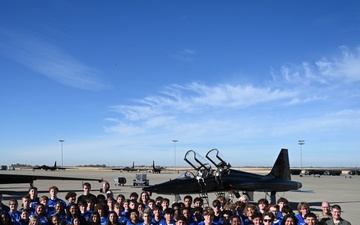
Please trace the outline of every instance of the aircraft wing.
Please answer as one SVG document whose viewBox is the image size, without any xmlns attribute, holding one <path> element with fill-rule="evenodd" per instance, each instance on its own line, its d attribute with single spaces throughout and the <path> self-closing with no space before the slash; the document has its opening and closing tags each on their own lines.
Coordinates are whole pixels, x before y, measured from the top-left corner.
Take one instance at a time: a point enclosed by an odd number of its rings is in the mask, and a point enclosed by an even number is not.
<svg viewBox="0 0 360 225">
<path fill-rule="evenodd" d="M 10 174 L 0 174 L 0 184 L 22 183 L 27 183 L 32 184 L 34 180 L 82 180 L 93 181 L 97 181 L 101 182 L 102 180 L 103 179 L 86 178 L 66 177 L 50 176 L 30 175 Z"/>
</svg>

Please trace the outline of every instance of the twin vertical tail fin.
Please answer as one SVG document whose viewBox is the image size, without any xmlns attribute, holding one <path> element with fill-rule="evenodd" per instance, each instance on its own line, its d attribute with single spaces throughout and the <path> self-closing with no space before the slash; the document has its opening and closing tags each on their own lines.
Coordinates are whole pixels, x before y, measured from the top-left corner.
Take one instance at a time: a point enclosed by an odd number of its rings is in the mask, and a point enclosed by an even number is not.
<svg viewBox="0 0 360 225">
<path fill-rule="evenodd" d="M 289 162 L 288 149 L 281 149 L 281 150 L 273 166 L 271 171 L 268 175 L 268 176 L 272 176 L 276 179 L 289 180 L 291 180 L 291 175 L 290 166 Z"/>
</svg>

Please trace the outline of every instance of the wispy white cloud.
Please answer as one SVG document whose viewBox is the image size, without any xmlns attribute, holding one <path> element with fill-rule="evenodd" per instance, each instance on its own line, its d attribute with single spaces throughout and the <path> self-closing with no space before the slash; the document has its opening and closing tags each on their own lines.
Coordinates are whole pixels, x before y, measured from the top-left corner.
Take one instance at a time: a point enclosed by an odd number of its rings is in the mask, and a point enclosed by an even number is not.
<svg viewBox="0 0 360 225">
<path fill-rule="evenodd" d="M 193 60 L 193 57 L 198 53 L 195 50 L 187 48 L 186 48 L 182 50 L 177 52 L 177 53 L 172 55 L 172 57 L 178 60 L 182 61 L 189 62 Z"/>
<path fill-rule="evenodd" d="M 356 83 L 358 78 L 356 74 L 360 74 L 360 69 L 355 62 L 360 62 L 359 53 L 343 48 L 342 54 L 331 61 L 327 60 L 329 66 L 318 66 L 320 61 L 313 63 L 305 62 L 299 65 L 283 66 L 280 71 L 281 76 L 273 76 L 273 80 L 266 81 L 264 86 L 255 86 L 251 84 L 220 84 L 211 86 L 195 82 L 187 84 L 174 84 L 167 87 L 157 95 L 148 96 L 137 100 L 132 104 L 110 106 L 113 110 L 122 116 L 115 123 L 106 127 L 107 132 L 123 132 L 128 134 L 135 130 L 137 132 L 160 132 L 180 133 L 189 139 L 211 136 L 212 140 L 219 139 L 223 140 L 236 138 L 253 137 L 258 137 L 262 135 L 282 135 L 295 133 L 302 129 L 318 131 L 329 129 L 336 127 L 340 128 L 342 123 L 350 125 L 357 117 L 349 118 L 344 115 L 328 117 L 332 110 L 338 111 L 347 110 L 335 106 L 334 98 L 339 98 L 339 91 L 347 90 L 349 83 L 341 78 L 351 79 Z M 304 110 L 298 107 L 302 104 L 309 104 L 308 115 L 303 117 L 298 112 L 290 113 L 294 110 Z M 355 95 L 353 90 L 346 93 L 342 93 L 343 97 L 335 101 Z M 318 106 L 328 108 L 328 110 L 318 110 Z M 346 75 L 343 71 L 351 71 L 351 75 Z M 314 108 L 310 107 L 314 103 Z"/>
<path fill-rule="evenodd" d="M 64 85 L 85 90 L 99 90 L 109 88 L 109 86 L 103 83 L 100 78 L 101 72 L 81 62 L 74 57 L 52 44 L 27 35 L 9 32 L 10 31 L 0 31 L 0 35 L 4 38 L 0 42 L 0 48 L 3 55 L 27 67 L 36 72 Z"/>
</svg>

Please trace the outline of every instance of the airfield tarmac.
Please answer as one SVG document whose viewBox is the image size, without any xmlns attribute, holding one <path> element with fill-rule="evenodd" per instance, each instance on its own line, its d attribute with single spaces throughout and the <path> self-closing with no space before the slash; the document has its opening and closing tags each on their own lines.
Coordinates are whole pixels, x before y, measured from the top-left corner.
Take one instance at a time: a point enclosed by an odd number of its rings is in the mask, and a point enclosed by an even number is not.
<svg viewBox="0 0 360 225">
<path fill-rule="evenodd" d="M 312 211 L 316 213 L 320 212 L 321 202 L 326 200 L 333 204 L 339 204 L 342 208 L 342 217 L 354 224 L 359 224 L 360 218 L 359 207 L 360 209 L 360 176 L 355 175 L 350 178 L 343 174 L 339 176 L 323 176 L 319 177 L 309 176 L 292 176 L 292 180 L 302 182 L 303 186 L 299 191 L 281 192 L 277 193 L 277 198 L 284 197 L 290 201 L 295 212 L 297 212 L 296 207 L 298 202 L 304 201 L 309 203 Z M 66 193 L 71 191 L 76 192 L 78 196 L 82 194 L 82 182 L 87 181 L 86 178 L 106 179 L 110 184 L 110 188 L 113 192 L 115 198 L 119 193 L 124 194 L 126 198 L 133 192 L 141 193 L 143 186 L 133 186 L 132 184 L 136 174 L 142 172 L 124 172 L 104 170 L 98 170 L 76 170 L 54 171 L 35 171 L 27 170 L 1 171 L 0 174 L 19 174 L 32 175 L 55 176 L 76 177 L 83 178 L 83 181 L 53 180 L 38 180 L 34 181 L 34 186 L 38 187 L 39 196 L 44 195 L 49 196 L 48 188 L 53 185 L 57 186 L 60 190 L 58 196 L 65 200 Z M 27 194 L 29 184 L 0 184 L 0 191 L 3 195 L 3 202 L 7 205 L 9 199 L 14 198 L 21 202 L 21 197 Z M 165 171 L 160 174 L 147 173 L 147 177 L 150 181 L 150 185 L 159 183 L 174 179 L 181 174 L 175 172 L 169 171 Z M 92 188 L 92 193 L 96 195 L 100 193 L 101 184 L 95 181 L 90 181 Z M 114 177 L 126 177 L 127 183 L 123 186 L 114 186 Z M 265 193 L 255 192 L 254 197 L 255 202 L 259 199 L 265 197 Z M 173 202 L 175 196 L 167 195 L 160 195 L 168 198 Z M 209 194 L 209 201 L 215 200 L 215 194 Z M 159 194 L 153 193 L 151 197 L 156 198 Z M 246 172 L 255 172 L 250 169 Z M 196 198 L 199 195 L 191 195 Z"/>
</svg>

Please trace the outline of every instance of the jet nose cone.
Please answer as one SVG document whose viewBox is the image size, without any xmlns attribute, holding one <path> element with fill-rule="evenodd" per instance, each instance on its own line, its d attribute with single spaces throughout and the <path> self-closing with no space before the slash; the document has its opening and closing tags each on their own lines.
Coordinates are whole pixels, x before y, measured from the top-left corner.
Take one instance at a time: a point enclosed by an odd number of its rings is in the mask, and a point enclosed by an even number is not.
<svg viewBox="0 0 360 225">
<path fill-rule="evenodd" d="M 298 183 L 298 189 L 302 188 L 302 183 Z"/>
</svg>

